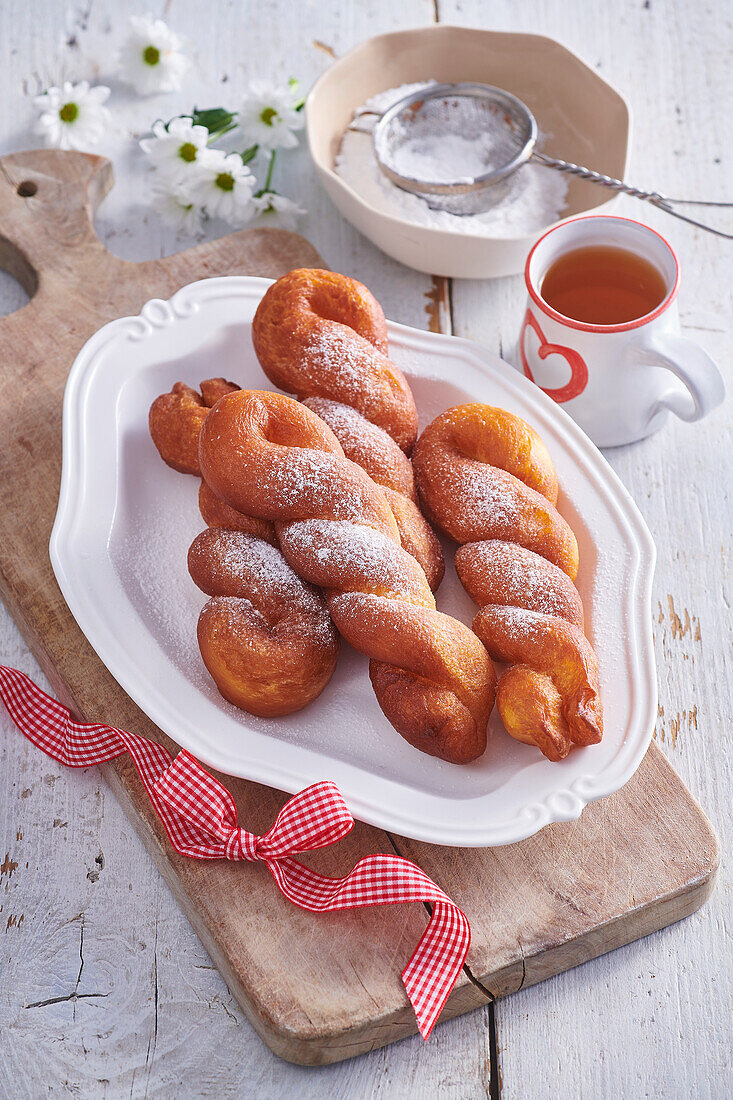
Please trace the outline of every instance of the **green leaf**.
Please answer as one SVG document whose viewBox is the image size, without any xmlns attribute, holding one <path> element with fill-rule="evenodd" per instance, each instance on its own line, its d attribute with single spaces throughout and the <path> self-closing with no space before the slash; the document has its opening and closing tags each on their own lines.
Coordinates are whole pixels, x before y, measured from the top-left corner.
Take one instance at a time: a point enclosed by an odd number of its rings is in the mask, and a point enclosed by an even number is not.
<svg viewBox="0 0 733 1100">
<path fill-rule="evenodd" d="M 299 79 L 292 77 L 288 80 L 288 85 L 294 97 L 299 89 Z M 300 111 L 303 109 L 305 102 L 305 97 L 302 97 L 293 102 L 293 107 L 296 111 Z"/>
<path fill-rule="evenodd" d="M 207 109 L 199 109 L 195 107 L 191 116 L 194 124 L 204 126 L 212 134 L 222 135 L 235 127 L 235 114 L 222 107 Z"/>
<path fill-rule="evenodd" d="M 254 144 L 239 154 L 244 165 L 248 164 L 253 160 L 257 153 L 259 148 L 258 144 Z"/>
</svg>

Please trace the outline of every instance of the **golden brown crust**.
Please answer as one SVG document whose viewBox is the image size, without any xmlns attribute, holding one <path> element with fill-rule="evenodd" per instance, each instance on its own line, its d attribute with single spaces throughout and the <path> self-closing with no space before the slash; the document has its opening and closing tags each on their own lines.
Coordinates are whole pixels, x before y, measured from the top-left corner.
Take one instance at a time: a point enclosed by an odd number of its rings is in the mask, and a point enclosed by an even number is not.
<svg viewBox="0 0 733 1100">
<path fill-rule="evenodd" d="M 175 384 L 170 393 L 160 395 L 152 404 L 149 416 L 150 433 L 161 456 L 168 465 L 180 472 L 200 476 L 198 449 L 200 431 L 209 409 L 223 396 L 239 389 L 237 385 L 221 377 L 201 381 L 200 394 L 193 388 L 181 382 Z M 238 512 L 217 498 L 208 486 L 202 481 L 199 491 L 199 509 L 207 526 L 221 526 L 244 531 L 277 546 L 273 524 Z"/>
<path fill-rule="evenodd" d="M 279 553 L 273 523 L 245 515 L 219 499 L 202 479 L 199 491 L 199 508 L 208 528 L 193 543 L 189 553 L 189 568 L 195 583 L 212 597 L 201 611 L 196 632 L 203 660 L 224 699 L 258 716 L 273 717 L 299 710 L 318 696 L 332 675 L 339 649 L 339 637 L 329 617 L 323 596 L 296 576 Z M 207 414 L 220 398 L 240 388 L 223 378 L 203 380 L 200 393 L 183 383 L 176 383 L 170 393 L 158 396 L 150 409 L 149 424 L 152 439 L 165 462 L 178 471 L 200 476 L 199 435 Z"/>
<path fill-rule="evenodd" d="M 418 508 L 412 465 L 404 452 L 414 443 L 417 421 L 412 396 L 405 379 L 398 371 L 399 386 L 396 393 L 392 383 L 384 389 L 387 342 L 386 321 L 378 303 L 364 285 L 337 273 L 301 269 L 285 275 L 268 289 L 253 321 L 253 342 L 266 375 L 278 386 L 293 393 L 326 422 L 338 438 L 346 457 L 367 471 L 373 480 L 391 491 L 390 497 L 405 548 L 421 563 L 434 591 L 442 580 L 444 565 L 441 545 Z"/>
<path fill-rule="evenodd" d="M 384 315 L 378 302 L 364 285 L 339 273 L 314 269 L 295 269 L 269 287 L 257 309 L 252 328 L 252 338 L 256 353 L 269 379 L 281 389 L 300 398 L 324 397 L 355 408 L 370 422 L 382 428 L 409 454 L 417 436 L 417 413 L 411 391 L 402 373 L 387 357 L 387 336 Z"/>
<path fill-rule="evenodd" d="M 444 576 L 445 565 L 442 547 L 435 533 L 420 511 L 416 503 L 400 493 L 385 489 L 398 528 L 402 546 L 420 565 L 425 573 L 432 591 L 436 592 Z"/>
<path fill-rule="evenodd" d="M 419 510 L 412 466 L 409 460 L 386 432 L 371 424 L 354 409 L 322 398 L 307 398 L 302 402 L 328 424 L 340 442 L 346 457 L 364 469 L 374 481 L 385 488 L 400 534 L 402 545 L 421 565 L 433 591 L 437 591 L 444 574 L 444 562 L 441 544 L 430 525 Z"/>
<path fill-rule="evenodd" d="M 228 393 L 233 392 L 240 388 L 238 385 L 221 377 L 217 377 L 204 380 L 200 383 L 200 389 L 202 398 L 204 402 L 208 407 L 212 407 L 221 397 Z"/>
<path fill-rule="evenodd" d="M 174 384 L 172 391 L 157 397 L 152 404 L 149 413 L 149 428 L 152 439 L 164 462 L 172 468 L 182 473 L 200 475 L 198 455 L 198 442 L 200 431 L 208 411 L 200 395 L 193 388 L 179 382 Z"/>
<path fill-rule="evenodd" d="M 201 393 L 181 382 L 175 383 L 170 392 L 161 395 L 154 400 L 149 411 L 149 430 L 154 443 L 164 461 L 167 465 L 180 472 L 200 476 L 200 468 L 198 456 L 198 442 L 200 431 L 209 409 L 220 396 L 239 388 L 221 377 L 201 382 Z"/>
<path fill-rule="evenodd" d="M 579 593 L 567 574 L 545 558 L 514 543 L 495 540 L 488 540 L 466 544 L 458 548 L 455 557 L 456 570 L 464 587 L 473 600 L 481 607 L 491 604 L 503 606 L 522 607 L 560 617 L 583 628 L 583 609 Z"/>
<path fill-rule="evenodd" d="M 577 745 L 587 745 L 601 742 L 603 726 L 597 660 L 591 645 L 577 626 L 561 619 L 520 608 L 488 606 L 480 610 L 473 622 L 473 629 L 481 639 L 494 659 L 512 664 L 526 664 L 552 681 L 561 696 L 569 737 Z"/>
<path fill-rule="evenodd" d="M 574 580 L 578 566 L 577 542 L 571 529 L 552 502 L 557 496 L 557 479 L 549 457 L 539 437 L 523 421 L 502 410 L 479 404 L 469 404 L 448 410 L 436 418 L 422 434 L 412 456 L 422 504 L 427 515 L 459 544 L 492 539 L 517 543 L 554 563 Z"/>
<path fill-rule="evenodd" d="M 428 515 L 461 546 L 456 555 L 456 568 L 467 592 L 482 606 L 472 625 L 493 659 L 509 663 L 497 686 L 497 706 L 508 732 L 518 740 L 537 745 L 549 759 L 560 760 L 573 744 L 588 745 L 601 741 L 603 724 L 596 655 L 584 635 L 582 602 L 573 583 L 578 567 L 577 543 L 569 526 L 555 508 L 558 492 L 557 479 L 550 457 L 536 433 L 517 416 L 485 405 L 471 404 L 448 410 L 425 429 L 412 454 L 420 496 Z"/>
<path fill-rule="evenodd" d="M 350 644 L 373 659 L 371 674 L 382 708 L 405 739 L 452 762 L 463 763 L 483 753 L 486 742 L 486 724 L 493 703 L 496 677 L 486 650 L 473 633 L 456 620 L 438 612 L 424 571 L 400 545 L 398 528 L 384 490 L 344 456 L 339 442 L 324 422 L 303 405 L 275 393 L 241 391 L 221 399 L 208 417 L 199 440 L 203 475 L 215 493 L 234 508 L 274 522 L 284 557 L 302 578 L 326 588 L 328 606 L 335 625 Z M 429 699 L 441 701 L 435 710 L 419 698 L 426 692 Z"/>
<path fill-rule="evenodd" d="M 231 703 L 256 715 L 272 717 L 288 714 L 303 708 L 320 694 L 332 675 L 339 650 L 339 637 L 331 622 L 322 594 L 302 580 L 291 570 L 275 547 L 241 531 L 221 527 L 205 529 L 192 543 L 188 557 L 189 573 L 199 588 L 212 597 L 203 608 L 198 621 L 197 635 L 202 657 L 221 694 Z"/>
<path fill-rule="evenodd" d="M 451 690 L 418 678 L 395 666 L 372 660 L 369 664 L 371 681 L 380 706 L 385 716 L 410 744 L 424 753 L 458 764 L 468 763 L 482 754 L 485 748 L 485 738 L 465 707 L 458 701 Z M 473 736 L 467 735 L 466 730 L 472 731 Z"/>
<path fill-rule="evenodd" d="M 263 540 L 274 546 L 278 545 L 273 524 L 268 521 L 245 515 L 237 511 L 216 496 L 203 479 L 199 488 L 199 509 L 204 522 L 210 527 L 222 526 L 234 530 L 239 530 Z"/>
<path fill-rule="evenodd" d="M 572 745 L 563 711 L 562 698 L 551 679 L 526 665 L 513 665 L 502 674 L 497 685 L 497 705 L 507 732 L 517 740 L 538 747 L 548 759 L 556 762 L 566 757 Z"/>
<path fill-rule="evenodd" d="M 355 409 L 343 403 L 320 397 L 308 397 L 303 399 L 303 403 L 324 420 L 337 437 L 347 458 L 359 465 L 379 484 L 402 494 L 413 501 L 417 500 L 413 468 L 409 459 L 385 430 L 371 423 Z"/>
</svg>

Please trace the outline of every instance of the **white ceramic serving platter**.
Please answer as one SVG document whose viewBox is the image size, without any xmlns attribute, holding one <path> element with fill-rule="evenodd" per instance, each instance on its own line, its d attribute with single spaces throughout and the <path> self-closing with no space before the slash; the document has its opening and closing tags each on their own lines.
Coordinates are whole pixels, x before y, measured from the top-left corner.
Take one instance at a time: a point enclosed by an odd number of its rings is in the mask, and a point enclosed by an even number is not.
<svg viewBox="0 0 733 1100">
<path fill-rule="evenodd" d="M 149 437 L 147 422 L 150 402 L 180 379 L 196 386 L 203 378 L 222 375 L 250 388 L 269 389 L 251 345 L 251 320 L 268 280 L 232 276 L 201 281 L 181 289 L 169 302 L 150 300 L 137 317 L 122 318 L 103 327 L 83 348 L 71 369 L 64 400 L 62 486 L 50 548 L 53 569 L 68 605 L 98 655 L 125 690 L 161 729 L 211 767 L 293 793 L 318 780 L 335 780 L 355 817 L 397 833 L 441 845 L 488 846 L 520 841 L 552 821 L 577 819 L 586 803 L 620 789 L 639 765 L 652 735 L 657 706 L 650 603 L 655 552 L 651 536 L 633 501 L 594 445 L 556 404 L 497 356 L 467 341 L 389 324 L 391 354 L 411 382 L 423 426 L 439 412 L 461 402 L 481 400 L 520 414 L 540 432 L 555 462 L 562 490 L 559 507 L 577 533 L 581 562 L 578 584 L 586 610 L 588 632 L 598 654 L 606 730 L 602 745 L 573 750 L 562 763 L 549 763 L 537 750 L 509 739 L 494 711 L 486 754 L 470 766 L 457 767 L 420 753 L 400 738 L 379 710 L 370 685 L 366 659 L 344 645 L 333 679 L 317 701 L 300 713 L 274 720 L 255 718 L 222 701 L 199 656 L 194 628 L 205 597 L 191 582 L 185 565 L 188 546 L 203 525 L 197 506 L 198 480 L 165 467 Z M 438 593 L 438 607 L 470 623 L 476 609 L 458 584 L 448 547 L 446 578 Z"/>
</svg>

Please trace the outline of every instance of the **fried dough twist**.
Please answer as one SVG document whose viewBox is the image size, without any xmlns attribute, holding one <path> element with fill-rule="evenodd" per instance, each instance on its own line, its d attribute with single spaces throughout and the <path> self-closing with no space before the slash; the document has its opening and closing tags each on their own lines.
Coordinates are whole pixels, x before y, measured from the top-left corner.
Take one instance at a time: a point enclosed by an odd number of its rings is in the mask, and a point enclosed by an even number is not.
<svg viewBox="0 0 733 1100">
<path fill-rule="evenodd" d="M 517 740 L 537 745 L 551 761 L 565 757 L 572 744 L 587 745 L 601 741 L 603 726 L 596 655 L 583 632 L 583 608 L 574 583 L 579 563 L 575 535 L 555 507 L 559 489 L 552 461 L 539 436 L 521 419 L 501 409 L 477 403 L 452 408 L 439 416 L 423 431 L 412 456 L 425 513 L 461 546 L 456 555 L 456 569 L 467 592 L 481 607 L 472 625 L 493 658 L 509 663 L 497 686 L 496 703 L 508 732 Z"/>
<path fill-rule="evenodd" d="M 323 595 L 296 575 L 275 547 L 243 531 L 211 526 L 197 536 L 188 552 L 189 571 L 194 583 L 212 598 L 202 607 L 196 632 L 202 657 L 221 694 L 235 705 L 259 716 L 276 717 L 301 709 L 318 696 L 331 678 L 339 651 L 339 637 L 329 616 Z"/>
<path fill-rule="evenodd" d="M 341 444 L 346 457 L 364 468 L 373 480 L 386 489 L 404 547 L 422 566 L 434 591 L 444 576 L 444 561 L 439 541 L 419 510 L 412 467 L 408 457 L 417 434 L 417 416 L 413 397 L 405 377 L 387 356 L 387 326 L 382 308 L 366 286 L 344 275 L 318 269 L 296 269 L 269 286 L 258 307 L 251 327 L 254 347 L 264 371 L 272 383 L 301 400 L 328 424 Z"/>
<path fill-rule="evenodd" d="M 236 385 L 221 377 L 202 381 L 200 392 L 181 382 L 175 383 L 170 392 L 159 395 L 152 403 L 149 413 L 149 428 L 151 437 L 165 463 L 180 472 L 200 476 L 200 469 L 198 457 L 198 441 L 201 428 L 211 406 L 224 394 L 239 389 Z"/>
<path fill-rule="evenodd" d="M 200 393 L 183 382 L 176 382 L 170 392 L 159 395 L 152 403 L 149 413 L 149 428 L 151 437 L 164 462 L 179 472 L 201 477 L 198 452 L 200 430 L 209 410 L 221 396 L 240 389 L 236 384 L 219 377 L 200 382 Z M 218 499 L 202 479 L 199 490 L 199 510 L 207 526 L 223 526 L 248 533 L 275 545 L 276 541 L 273 526 L 265 521 L 239 513 Z"/>
<path fill-rule="evenodd" d="M 494 698 L 495 673 L 487 652 L 476 636 L 458 621 L 438 612 L 424 571 L 400 545 L 398 529 L 385 493 L 362 468 L 347 459 L 333 432 L 311 410 L 287 397 L 268 392 L 242 391 L 225 396 L 211 411 L 201 432 L 199 453 L 203 475 L 215 494 L 237 510 L 273 521 L 285 559 L 304 580 L 324 588 L 331 617 L 344 639 L 371 658 L 370 674 L 382 711 L 407 741 L 424 751 L 455 763 L 465 763 L 484 753 L 486 726 Z"/>
<path fill-rule="evenodd" d="M 240 513 L 219 499 L 202 479 L 199 492 L 199 508 L 208 528 L 195 538 L 188 555 L 189 572 L 197 586 L 213 598 L 202 609 L 196 630 L 202 658 L 224 699 L 253 714 L 274 718 L 303 708 L 320 694 L 333 673 L 341 641 L 330 619 L 322 594 L 300 579 L 287 564 L 277 546 L 273 523 Z M 222 378 L 203 380 L 200 393 L 183 383 L 176 383 L 171 392 L 159 396 L 153 403 L 149 417 L 150 434 L 165 463 L 180 472 L 201 476 L 198 454 L 200 429 L 211 408 L 222 395 L 240 388 Z"/>
</svg>

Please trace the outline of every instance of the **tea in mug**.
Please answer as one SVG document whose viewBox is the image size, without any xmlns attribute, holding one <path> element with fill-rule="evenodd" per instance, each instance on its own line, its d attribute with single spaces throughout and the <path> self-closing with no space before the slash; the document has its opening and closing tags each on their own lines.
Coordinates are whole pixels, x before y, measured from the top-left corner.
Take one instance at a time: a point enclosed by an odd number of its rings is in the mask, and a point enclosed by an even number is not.
<svg viewBox="0 0 733 1100">
<path fill-rule="evenodd" d="M 600 325 L 613 325 L 633 321 L 651 313 L 667 296 L 667 286 L 663 276 L 656 267 L 642 256 L 618 247 L 598 245 L 582 247 L 566 252 L 555 260 L 548 269 L 541 286 L 542 297 L 549 306 L 565 317 L 582 322 Z"/>
</svg>

